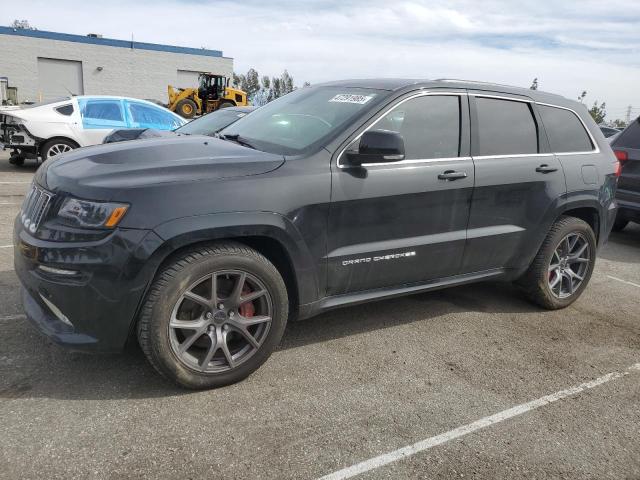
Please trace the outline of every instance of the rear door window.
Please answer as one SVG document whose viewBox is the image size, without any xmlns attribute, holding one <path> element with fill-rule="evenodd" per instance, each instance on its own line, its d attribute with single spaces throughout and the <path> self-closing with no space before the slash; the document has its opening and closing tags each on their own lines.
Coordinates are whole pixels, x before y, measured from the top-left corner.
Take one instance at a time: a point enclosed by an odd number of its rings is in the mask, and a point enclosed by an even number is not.
<svg viewBox="0 0 640 480">
<path fill-rule="evenodd" d="M 579 152 L 589 152 L 593 150 L 594 146 L 584 126 L 575 113 L 567 109 L 543 105 L 538 105 L 538 109 L 549 141 L 552 152 L 556 153 Z"/>
<path fill-rule="evenodd" d="M 480 97 L 476 97 L 477 121 L 477 136 L 478 144 L 476 150 L 479 156 L 511 155 L 534 154 L 539 153 L 537 125 L 532 112 L 530 104 L 526 102 Z"/>
<path fill-rule="evenodd" d="M 100 99 L 90 100 L 83 99 L 79 100 L 80 110 L 84 128 L 90 129 L 127 128 L 123 113 L 122 102 L 118 100 L 104 100 Z"/>
</svg>

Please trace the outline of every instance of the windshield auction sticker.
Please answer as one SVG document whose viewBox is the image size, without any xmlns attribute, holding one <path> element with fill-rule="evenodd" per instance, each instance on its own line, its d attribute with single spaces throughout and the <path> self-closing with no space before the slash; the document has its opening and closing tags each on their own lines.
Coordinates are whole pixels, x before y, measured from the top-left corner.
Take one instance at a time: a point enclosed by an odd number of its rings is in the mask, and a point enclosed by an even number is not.
<svg viewBox="0 0 640 480">
<path fill-rule="evenodd" d="M 329 100 L 329 102 L 346 103 L 361 104 L 365 104 L 373 98 L 373 95 L 344 94 L 338 94 Z"/>
</svg>

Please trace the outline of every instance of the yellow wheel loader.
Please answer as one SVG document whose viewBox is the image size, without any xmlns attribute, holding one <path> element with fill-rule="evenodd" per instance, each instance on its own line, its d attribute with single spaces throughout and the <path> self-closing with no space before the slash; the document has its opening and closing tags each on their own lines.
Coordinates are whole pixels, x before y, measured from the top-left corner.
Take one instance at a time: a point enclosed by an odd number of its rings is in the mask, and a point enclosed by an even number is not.
<svg viewBox="0 0 640 480">
<path fill-rule="evenodd" d="M 202 115 L 223 108 L 233 106 L 247 106 L 248 104 L 246 92 L 229 87 L 229 79 L 223 76 L 210 73 L 201 73 L 199 76 L 199 88 L 175 88 L 171 85 L 168 86 L 168 108 L 184 118 L 190 119 L 197 115 Z"/>
</svg>

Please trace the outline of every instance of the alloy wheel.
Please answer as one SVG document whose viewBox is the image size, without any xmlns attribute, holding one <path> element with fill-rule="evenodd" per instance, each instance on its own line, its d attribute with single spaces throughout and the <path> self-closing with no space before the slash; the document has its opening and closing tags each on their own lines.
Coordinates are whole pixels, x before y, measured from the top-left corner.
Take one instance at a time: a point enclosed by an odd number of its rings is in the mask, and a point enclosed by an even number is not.
<svg viewBox="0 0 640 480">
<path fill-rule="evenodd" d="M 587 240 L 582 234 L 575 232 L 567 235 L 561 240 L 552 255 L 548 270 L 548 284 L 551 291 L 556 298 L 567 298 L 574 294 L 582 284 L 587 273 L 591 262 L 591 249 Z"/>
<path fill-rule="evenodd" d="M 169 324 L 169 337 L 172 351 L 179 361 L 192 370 L 205 373 L 221 373 L 237 367 L 245 362 L 257 352 L 266 339 L 272 322 L 273 304 L 271 296 L 264 284 L 255 276 L 242 270 L 225 270 L 210 274 L 199 279 L 186 289 L 174 306 Z"/>
<path fill-rule="evenodd" d="M 47 158 L 48 158 L 64 153 L 71 151 L 73 148 L 66 144 L 61 144 L 63 143 L 59 144 L 55 144 L 50 147 L 47 152 Z"/>
</svg>

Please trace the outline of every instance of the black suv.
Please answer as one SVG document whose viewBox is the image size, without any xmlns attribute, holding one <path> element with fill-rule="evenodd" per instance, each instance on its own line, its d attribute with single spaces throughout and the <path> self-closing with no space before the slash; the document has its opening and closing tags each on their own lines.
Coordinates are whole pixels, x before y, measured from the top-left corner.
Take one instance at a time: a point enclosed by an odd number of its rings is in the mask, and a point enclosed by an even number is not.
<svg viewBox="0 0 640 480">
<path fill-rule="evenodd" d="M 616 196 L 619 207 L 618 214 L 612 229 L 618 231 L 624 229 L 629 222 L 631 221 L 640 223 L 640 116 L 621 133 L 611 142 L 611 146 L 621 165 L 621 169 L 617 192 Z"/>
<path fill-rule="evenodd" d="M 614 219 L 617 161 L 602 134 L 582 105 L 555 95 L 528 90 L 464 81 L 363 80 L 328 83 L 296 91 L 261 108 L 222 131 L 217 137 L 187 136 L 144 140 L 79 149 L 43 164 L 15 223 L 15 268 L 23 286 L 23 301 L 27 316 L 54 341 L 78 349 L 107 351 L 121 349 L 134 336 L 157 371 L 188 388 L 207 388 L 237 382 L 259 367 L 279 343 L 288 319 L 304 319 L 332 308 L 484 280 L 515 280 L 536 303 L 552 310 L 570 305 L 584 290 L 593 271 L 597 247 L 606 241 Z"/>
</svg>

